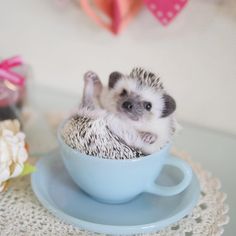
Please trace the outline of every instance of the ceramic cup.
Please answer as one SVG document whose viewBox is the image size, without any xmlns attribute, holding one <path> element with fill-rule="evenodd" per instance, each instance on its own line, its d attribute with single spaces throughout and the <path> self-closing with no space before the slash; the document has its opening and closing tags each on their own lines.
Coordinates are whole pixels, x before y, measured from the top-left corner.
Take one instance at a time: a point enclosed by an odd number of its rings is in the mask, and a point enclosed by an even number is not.
<svg viewBox="0 0 236 236">
<path fill-rule="evenodd" d="M 62 124 L 58 130 L 58 139 L 60 151 L 64 164 L 69 174 L 76 184 L 84 191 L 96 200 L 106 203 L 117 204 L 126 202 L 132 199 L 142 193 L 145 192 L 162 196 L 170 196 L 178 194 L 187 188 L 192 178 L 192 171 L 188 164 L 183 161 L 176 158 L 170 154 L 170 145 L 166 145 L 163 149 L 156 153 L 135 159 L 124 160 L 108 159 L 83 154 L 78 151 L 71 148 L 65 143 L 61 136 L 61 132 Z M 162 169 L 166 165 L 174 166 L 182 172 L 182 180 L 176 186 L 164 186 L 158 185 L 155 181 L 158 177 Z"/>
</svg>

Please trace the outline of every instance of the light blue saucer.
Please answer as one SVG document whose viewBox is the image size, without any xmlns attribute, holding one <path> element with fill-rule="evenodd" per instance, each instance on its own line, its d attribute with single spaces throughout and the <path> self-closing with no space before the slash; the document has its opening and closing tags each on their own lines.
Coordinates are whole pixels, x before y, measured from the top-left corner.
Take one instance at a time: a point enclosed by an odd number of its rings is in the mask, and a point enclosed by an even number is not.
<svg viewBox="0 0 236 236">
<path fill-rule="evenodd" d="M 116 205 L 104 204 L 96 201 L 90 197 L 76 186 L 67 173 L 63 165 L 59 152 L 57 151 L 43 158 L 37 162 L 37 171 L 32 174 L 31 182 L 33 190 L 40 202 L 51 212 L 56 216 L 68 223 L 80 228 L 100 233 L 113 234 L 128 234 L 145 233 L 157 231 L 177 221 L 190 213 L 196 204 L 200 193 L 200 187 L 196 176 L 194 174 L 190 185 L 183 193 L 170 197 L 160 197 L 146 193 L 142 194 L 128 203 Z M 157 181 L 163 185 L 175 185 L 181 178 L 179 171 L 172 167 L 165 167 Z"/>
</svg>

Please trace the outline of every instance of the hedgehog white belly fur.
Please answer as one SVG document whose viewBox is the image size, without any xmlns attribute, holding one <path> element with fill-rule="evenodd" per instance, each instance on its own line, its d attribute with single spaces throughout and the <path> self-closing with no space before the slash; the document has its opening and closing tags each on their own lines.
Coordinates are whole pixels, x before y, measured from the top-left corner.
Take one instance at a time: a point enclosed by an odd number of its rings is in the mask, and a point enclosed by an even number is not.
<svg viewBox="0 0 236 236">
<path fill-rule="evenodd" d="M 145 121 L 142 125 L 141 121 L 140 123 L 137 122 L 136 124 L 132 123 L 130 124 L 132 125 L 138 130 L 145 130 L 145 132 L 147 132 L 157 134 L 157 140 L 159 140 L 152 143 L 146 143 L 142 142 L 142 144 L 140 147 L 143 153 L 147 154 L 151 154 L 160 150 L 166 145 L 171 142 L 174 135 L 180 128 L 180 127 L 175 118 L 175 117 L 171 116 L 170 117 L 153 120 L 150 120 L 147 124 Z"/>
<path fill-rule="evenodd" d="M 90 110 L 83 108 L 78 111 L 78 113 L 71 117 L 65 124 L 62 130 L 62 136 L 66 144 L 72 148 L 78 150 L 82 153 L 89 155 L 100 157 L 108 159 L 130 159 L 137 158 L 143 155 L 141 151 L 132 147 L 130 147 L 118 136 L 110 129 L 109 125 L 111 121 L 115 122 L 115 118 L 110 114 L 100 109 Z M 130 134 L 126 133 L 129 135 L 129 139 L 131 138 Z M 135 138 L 134 134 L 132 138 Z"/>
</svg>

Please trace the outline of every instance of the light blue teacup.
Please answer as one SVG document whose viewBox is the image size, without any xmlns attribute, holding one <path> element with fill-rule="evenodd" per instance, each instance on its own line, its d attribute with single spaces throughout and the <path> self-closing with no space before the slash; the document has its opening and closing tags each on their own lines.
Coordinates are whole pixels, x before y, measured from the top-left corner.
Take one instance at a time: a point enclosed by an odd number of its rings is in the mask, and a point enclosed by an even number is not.
<svg viewBox="0 0 236 236">
<path fill-rule="evenodd" d="M 166 145 L 163 149 L 156 153 L 135 159 L 127 160 L 117 160 L 91 156 L 83 154 L 78 151 L 73 149 L 66 144 L 65 143 L 61 136 L 61 130 L 63 123 L 58 130 L 58 139 L 60 150 L 64 164 L 69 174 L 76 184 L 84 191 L 95 199 L 101 202 L 115 204 L 127 202 L 144 192 L 146 192 L 162 196 L 170 196 L 178 194 L 187 188 L 192 178 L 192 171 L 188 164 L 170 155 L 170 145 Z M 159 175 L 162 169 L 166 165 L 177 167 L 182 173 L 183 179 L 176 186 L 161 186 L 155 183 L 155 181 Z"/>
</svg>

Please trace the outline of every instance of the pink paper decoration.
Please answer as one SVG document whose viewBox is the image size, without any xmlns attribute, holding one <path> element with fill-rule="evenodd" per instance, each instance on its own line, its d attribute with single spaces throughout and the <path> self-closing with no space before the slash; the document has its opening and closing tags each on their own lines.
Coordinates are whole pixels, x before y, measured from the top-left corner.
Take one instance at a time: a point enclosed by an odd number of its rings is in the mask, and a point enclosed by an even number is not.
<svg viewBox="0 0 236 236">
<path fill-rule="evenodd" d="M 7 80 L 12 83 L 18 86 L 23 87 L 25 82 L 25 78 L 20 74 L 13 71 L 12 69 L 19 66 L 23 65 L 23 61 L 21 57 L 20 56 L 16 56 L 14 57 L 0 61 L 0 80 Z"/>
<path fill-rule="evenodd" d="M 161 23 L 161 24 L 165 26 L 169 24 L 182 10 L 185 6 L 188 1 L 189 0 L 144 0 L 144 2 L 148 8 L 152 13 Z"/>
<path fill-rule="evenodd" d="M 79 2 L 82 8 L 90 18 L 102 27 L 110 31 L 115 34 L 118 34 L 129 22 L 138 12 L 143 4 L 142 0 L 89 0 L 77 0 L 75 1 Z M 103 18 L 98 12 L 103 14 L 108 17 L 108 21 Z"/>
</svg>

